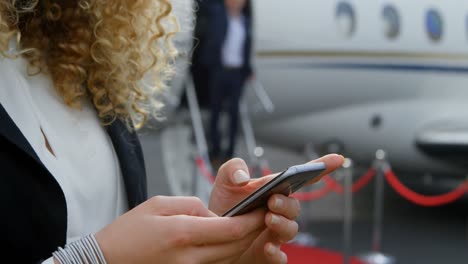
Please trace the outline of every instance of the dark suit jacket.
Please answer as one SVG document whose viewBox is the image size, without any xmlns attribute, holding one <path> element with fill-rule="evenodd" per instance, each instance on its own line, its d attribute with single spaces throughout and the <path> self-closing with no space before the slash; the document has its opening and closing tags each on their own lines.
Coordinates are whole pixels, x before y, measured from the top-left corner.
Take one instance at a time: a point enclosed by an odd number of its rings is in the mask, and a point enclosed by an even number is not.
<svg viewBox="0 0 468 264">
<path fill-rule="evenodd" d="M 223 4 L 211 4 L 208 8 L 208 13 L 207 30 L 206 30 L 204 43 L 200 43 L 202 51 L 201 50 L 200 59 L 201 63 L 211 71 L 217 70 L 222 68 L 222 48 L 227 34 L 228 24 L 228 15 Z M 246 78 L 252 73 L 251 59 L 252 41 L 252 23 L 250 17 L 244 14 L 244 21 L 246 32 L 246 39 L 244 45 L 244 62 L 242 69 Z"/>
<path fill-rule="evenodd" d="M 0 103 L 0 227 L 1 241 L 6 241 L 6 247 L 2 246 L 3 259 L 11 258 L 17 263 L 36 263 L 47 259 L 59 246 L 63 247 L 66 241 L 67 219 L 67 208 L 64 195 L 58 183 L 42 163 L 33 149 L 4 109 Z M 106 128 L 118 157 L 126 189 L 129 207 L 132 208 L 147 199 L 145 164 L 140 144 L 135 133 L 130 133 L 122 122 L 116 121 Z M 93 216 L 89 216 L 91 222 Z"/>
</svg>

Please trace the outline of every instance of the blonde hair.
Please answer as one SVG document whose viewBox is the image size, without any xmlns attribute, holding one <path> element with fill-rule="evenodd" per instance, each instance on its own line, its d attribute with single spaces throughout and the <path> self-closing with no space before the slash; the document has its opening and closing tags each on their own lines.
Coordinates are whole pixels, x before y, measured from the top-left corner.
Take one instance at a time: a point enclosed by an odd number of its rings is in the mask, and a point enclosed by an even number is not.
<svg viewBox="0 0 468 264">
<path fill-rule="evenodd" d="M 172 7 L 168 0 L 78 0 L 74 1 L 62 0 L 0 0 L 0 55 L 9 56 L 7 52 L 10 41 L 16 39 L 20 48 L 20 54 L 29 61 L 28 71 L 32 74 L 45 73 L 51 76 L 56 90 L 63 98 L 66 104 L 71 107 L 80 108 L 83 98 L 90 97 L 103 123 L 108 124 L 117 118 L 121 119 L 137 128 L 142 127 L 150 116 L 157 117 L 162 104 L 156 97 L 165 87 L 166 83 L 173 73 L 173 62 L 177 52 L 172 44 L 172 38 L 178 30 L 177 21 L 171 13 Z"/>
</svg>

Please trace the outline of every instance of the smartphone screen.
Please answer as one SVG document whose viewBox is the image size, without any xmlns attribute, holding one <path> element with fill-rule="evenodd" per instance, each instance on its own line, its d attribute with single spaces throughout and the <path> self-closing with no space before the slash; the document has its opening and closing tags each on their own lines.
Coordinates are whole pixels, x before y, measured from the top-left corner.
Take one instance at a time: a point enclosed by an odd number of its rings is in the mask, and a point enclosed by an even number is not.
<svg viewBox="0 0 468 264">
<path fill-rule="evenodd" d="M 321 179 L 320 174 L 327 168 L 323 162 L 318 162 L 316 163 L 311 163 L 300 165 L 290 167 L 282 172 L 270 181 L 262 186 L 236 205 L 226 212 L 223 216 L 234 216 L 246 213 L 263 206 L 266 206 L 270 196 L 274 194 L 282 194 L 287 196 L 295 192 L 307 183 L 314 183 Z"/>
</svg>

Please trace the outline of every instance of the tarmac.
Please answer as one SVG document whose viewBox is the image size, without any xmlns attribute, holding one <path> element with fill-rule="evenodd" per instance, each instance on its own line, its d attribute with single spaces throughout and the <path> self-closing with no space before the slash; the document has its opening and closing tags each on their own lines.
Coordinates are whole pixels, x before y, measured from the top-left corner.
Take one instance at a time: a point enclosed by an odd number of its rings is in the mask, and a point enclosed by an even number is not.
<svg viewBox="0 0 468 264">
<path fill-rule="evenodd" d="M 382 239 L 380 251 L 394 257 L 397 263 L 420 264 L 468 264 L 468 198 L 446 206 L 425 208 L 413 204 L 399 196 L 387 185 L 384 194 Z M 181 122 L 140 131 L 140 137 L 144 152 L 148 177 L 148 195 L 196 195 L 206 202 L 211 186 L 198 172 L 195 166 L 194 159 L 196 152 L 193 135 L 187 122 Z M 343 228 L 344 196 L 332 193 L 319 200 L 306 202 L 302 202 L 302 213 L 299 219 L 301 238 L 306 238 L 307 243 L 323 248 L 343 251 Z M 374 185 L 371 184 L 353 196 L 352 239 L 351 249 L 353 255 L 359 255 L 372 251 L 374 193 Z M 263 147 L 272 172 L 280 171 L 286 167 L 307 161 L 303 154 L 261 143 L 257 144 Z M 245 144 L 240 140 L 236 155 L 247 160 Z M 355 168 L 356 176 L 363 172 L 366 168 Z"/>
</svg>

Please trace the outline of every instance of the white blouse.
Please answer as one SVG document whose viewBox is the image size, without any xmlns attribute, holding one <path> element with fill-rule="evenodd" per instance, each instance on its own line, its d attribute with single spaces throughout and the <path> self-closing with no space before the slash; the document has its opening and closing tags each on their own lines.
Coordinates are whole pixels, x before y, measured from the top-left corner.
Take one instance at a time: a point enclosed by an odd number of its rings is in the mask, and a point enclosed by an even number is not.
<svg viewBox="0 0 468 264">
<path fill-rule="evenodd" d="M 246 38 L 246 29 L 243 16 L 235 16 L 235 17 L 228 15 L 228 25 L 226 37 L 222 49 L 222 60 L 223 66 L 230 67 L 242 67 L 244 58 L 244 46 Z"/>
<path fill-rule="evenodd" d="M 95 110 L 90 103 L 84 103 L 81 110 L 73 109 L 66 106 L 62 99 L 54 89 L 51 79 L 44 74 L 29 76 L 26 71 L 27 63 L 25 59 L 19 58 L 15 60 L 0 58 L 0 102 L 32 147 L 45 166 L 56 179 L 65 195 L 67 210 L 67 243 L 74 241 L 85 235 L 96 232 L 128 210 L 127 200 L 118 160 L 110 139 L 102 126 Z M 52 150 L 53 154 L 48 150 L 41 129 L 46 137 Z M 53 263 L 52 257 L 43 263 Z"/>
</svg>

